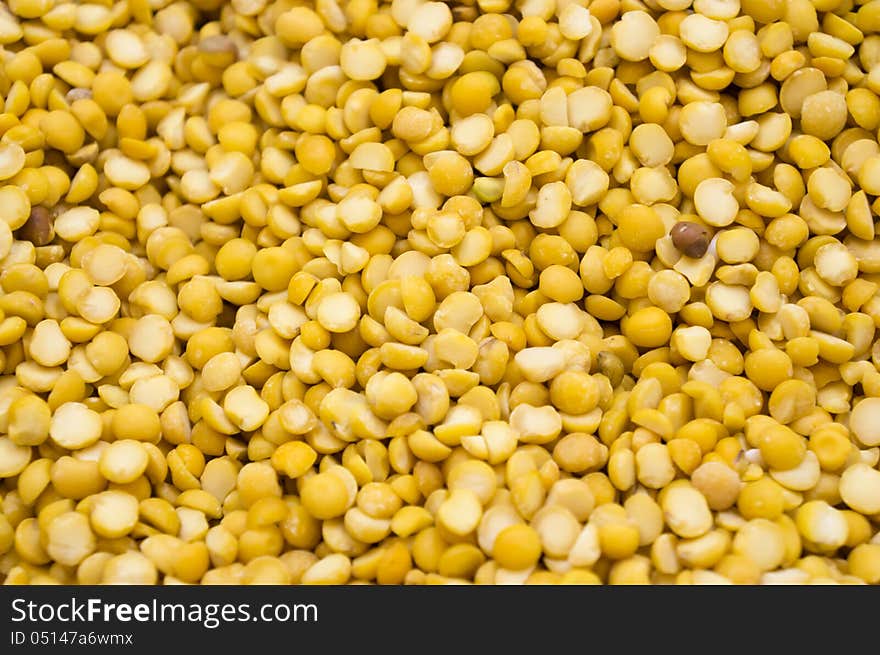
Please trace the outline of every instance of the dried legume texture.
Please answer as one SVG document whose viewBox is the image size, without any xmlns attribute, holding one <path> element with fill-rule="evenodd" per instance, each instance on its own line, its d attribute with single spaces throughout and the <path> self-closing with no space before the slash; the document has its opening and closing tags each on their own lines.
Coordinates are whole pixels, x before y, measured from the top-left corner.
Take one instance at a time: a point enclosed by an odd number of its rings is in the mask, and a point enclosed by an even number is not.
<svg viewBox="0 0 880 655">
<path fill-rule="evenodd" d="M 482 0 L 467 2 L 351 0 L 9 0 L 0 6 L 0 573 L 6 583 L 612 583 L 880 583 L 880 346 L 880 245 L 874 235 L 880 185 L 880 0 Z"/>
</svg>

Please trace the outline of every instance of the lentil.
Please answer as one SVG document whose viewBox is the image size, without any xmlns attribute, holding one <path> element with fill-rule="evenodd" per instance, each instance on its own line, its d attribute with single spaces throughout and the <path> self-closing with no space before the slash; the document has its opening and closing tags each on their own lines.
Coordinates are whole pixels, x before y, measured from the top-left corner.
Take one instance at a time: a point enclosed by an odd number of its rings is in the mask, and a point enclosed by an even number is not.
<svg viewBox="0 0 880 655">
<path fill-rule="evenodd" d="M 0 579 L 98 584 L 430 582 L 697 583 L 880 582 L 877 519 L 880 514 L 880 353 L 873 195 L 880 195 L 875 3 L 758 1 L 426 2 L 274 3 L 235 0 L 210 19 L 212 2 L 132 2 L 128 8 L 18 0 L 0 15 L 5 67 L 0 74 L 0 479 Z"/>
</svg>

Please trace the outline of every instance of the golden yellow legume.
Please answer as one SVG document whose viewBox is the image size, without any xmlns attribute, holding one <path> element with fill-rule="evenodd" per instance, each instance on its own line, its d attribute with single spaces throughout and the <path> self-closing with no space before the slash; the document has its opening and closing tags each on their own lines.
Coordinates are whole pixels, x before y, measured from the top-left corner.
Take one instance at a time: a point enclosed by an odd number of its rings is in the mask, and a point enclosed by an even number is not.
<svg viewBox="0 0 880 655">
<path fill-rule="evenodd" d="M 209 19 L 210 2 L 72 4 L 14 0 L 0 18 L 0 451 L 0 578 L 10 582 L 311 584 L 477 582 L 656 583 L 880 582 L 877 519 L 880 513 L 879 251 L 874 242 L 880 183 L 880 78 L 875 68 L 880 14 L 874 2 L 751 0 L 536 2 L 230 2 Z"/>
</svg>

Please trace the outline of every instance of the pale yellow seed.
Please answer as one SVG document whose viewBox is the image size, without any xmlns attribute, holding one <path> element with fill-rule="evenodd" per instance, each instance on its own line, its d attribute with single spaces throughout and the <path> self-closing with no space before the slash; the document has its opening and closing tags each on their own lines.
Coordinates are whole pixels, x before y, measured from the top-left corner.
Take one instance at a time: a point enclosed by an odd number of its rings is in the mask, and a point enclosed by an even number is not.
<svg viewBox="0 0 880 655">
<path fill-rule="evenodd" d="M 673 331 L 671 339 L 671 345 L 687 360 L 693 362 L 698 362 L 704 360 L 708 355 L 712 340 L 712 336 L 708 329 L 702 326 L 678 327 Z"/>
<path fill-rule="evenodd" d="M 84 292 L 77 300 L 76 309 L 81 317 L 94 324 L 103 324 L 114 318 L 121 308 L 121 301 L 111 288 L 103 287 L 94 287 Z"/>
<path fill-rule="evenodd" d="M 739 204 L 734 194 L 734 185 L 728 180 L 721 178 L 708 178 L 699 183 L 694 194 L 694 203 L 700 217 L 710 225 L 717 227 L 722 227 L 732 224 L 739 210 Z"/>
<path fill-rule="evenodd" d="M 96 534 L 108 538 L 116 538 L 124 536 L 133 529 L 138 519 L 138 501 L 133 495 L 120 491 L 105 491 L 91 498 L 92 508 L 90 518 L 91 525 Z"/>
<path fill-rule="evenodd" d="M 686 104 L 681 110 L 679 117 L 679 126 L 682 135 L 687 142 L 697 146 L 706 146 L 713 140 L 722 137 L 727 127 L 727 118 L 723 106 L 719 103 L 704 101 L 700 100 Z"/>
<path fill-rule="evenodd" d="M 679 26 L 679 32 L 682 42 L 688 47 L 699 52 L 713 52 L 720 49 L 727 39 L 729 32 L 728 26 L 725 22 L 712 19 L 698 13 L 687 15 L 681 22 Z"/>
<path fill-rule="evenodd" d="M 16 230 L 22 227 L 27 221 L 31 212 L 31 202 L 24 190 L 16 186 L 8 185 L 0 187 L 0 220 L 6 222 L 11 230 Z"/>
<path fill-rule="evenodd" d="M 128 29 L 122 29 L 109 32 L 106 37 L 105 46 L 108 56 L 118 65 L 124 68 L 131 69 L 139 68 L 149 61 L 150 53 L 139 36 Z"/>
<path fill-rule="evenodd" d="M 66 362 L 71 353 L 72 345 L 61 329 L 56 320 L 46 319 L 35 325 L 29 345 L 30 356 L 40 365 L 48 367 L 58 366 Z"/>
<path fill-rule="evenodd" d="M 9 437 L 0 437 L 0 479 L 14 477 L 20 474 L 25 468 L 31 460 L 32 454 L 32 448 L 28 446 L 21 446 L 14 443 Z"/>
<path fill-rule="evenodd" d="M 26 160 L 24 150 L 16 143 L 2 143 L 0 146 L 0 180 L 5 180 L 14 177 L 24 166 Z"/>
<path fill-rule="evenodd" d="M 855 402 L 849 416 L 849 427 L 860 443 L 867 447 L 880 446 L 880 398 L 871 397 Z"/>
<path fill-rule="evenodd" d="M 149 168 L 143 163 L 132 159 L 123 155 L 118 155 L 108 160 L 104 166 L 104 172 L 108 179 L 115 185 L 121 188 L 129 190 L 136 190 L 143 186 L 149 181 L 151 176 Z"/>
<path fill-rule="evenodd" d="M 101 437 L 103 426 L 100 415 L 83 404 L 78 402 L 67 402 L 58 407 L 52 417 L 49 434 L 53 441 L 60 446 L 69 450 L 76 450 L 88 447 L 96 442 Z"/>
<path fill-rule="evenodd" d="M 711 513 L 704 496 L 694 488 L 688 485 L 667 488 L 661 504 L 668 525 L 679 537 L 690 538 L 699 537 L 707 532 L 711 527 L 713 522 Z"/>
<path fill-rule="evenodd" d="M 317 312 L 317 320 L 324 328 L 332 332 L 340 333 L 347 332 L 353 329 L 360 317 L 361 310 L 357 302 L 351 295 L 344 293 L 336 293 L 327 296 L 320 301 Z"/>
<path fill-rule="evenodd" d="M 861 514 L 870 515 L 880 513 L 880 472 L 867 464 L 860 462 L 848 467 L 841 476 L 839 489 L 841 497 L 848 506 Z"/>
<path fill-rule="evenodd" d="M 560 31 L 565 38 L 576 41 L 587 37 L 593 32 L 593 26 L 590 20 L 591 16 L 588 9 L 575 3 L 570 3 L 563 8 L 558 17 L 558 22 Z"/>
<path fill-rule="evenodd" d="M 837 242 L 821 246 L 815 253 L 814 265 L 819 276 L 826 282 L 834 286 L 843 286 L 857 277 L 858 273 L 858 262 L 856 258 L 844 244 Z"/>
<path fill-rule="evenodd" d="M 451 492 L 437 510 L 437 521 L 451 532 L 457 535 L 465 535 L 475 530 L 482 515 L 482 508 L 476 493 L 469 489 L 458 489 Z"/>
<path fill-rule="evenodd" d="M 232 388 L 226 395 L 223 402 L 223 407 L 226 415 L 232 423 L 242 430 L 247 431 L 252 431 L 257 429 L 265 422 L 269 415 L 269 405 L 261 399 L 254 388 L 248 385 Z"/>
<path fill-rule="evenodd" d="M 123 439 L 112 443 L 102 451 L 99 460 L 99 469 L 104 477 L 109 481 L 120 484 L 125 484 L 135 481 L 145 472 L 149 463 L 149 455 L 141 442 L 130 439 Z"/>
<path fill-rule="evenodd" d="M 83 258 L 83 267 L 96 285 L 109 286 L 120 280 L 126 273 L 129 262 L 127 253 L 120 247 L 109 244 L 100 244 Z"/>
<path fill-rule="evenodd" d="M 129 336 L 129 347 L 132 354 L 145 362 L 153 363 L 161 361 L 171 353 L 174 343 L 174 333 L 170 324 L 164 317 L 157 315 L 147 315 L 137 321 Z"/>
<path fill-rule="evenodd" d="M 100 225 L 100 214 L 95 208 L 81 206 L 67 210 L 56 217 L 54 224 L 55 233 L 61 238 L 70 242 L 76 242 L 95 233 Z"/>
<path fill-rule="evenodd" d="M 654 39 L 660 35 L 660 29 L 652 17 L 645 11 L 637 10 L 624 13 L 613 25 L 611 31 L 611 45 L 621 58 L 630 61 L 641 61 L 647 58 Z"/>
<path fill-rule="evenodd" d="M 53 560 L 66 566 L 75 566 L 95 551 L 97 543 L 89 523 L 89 518 L 82 513 L 70 511 L 56 516 L 48 526 L 46 550 Z"/>
</svg>

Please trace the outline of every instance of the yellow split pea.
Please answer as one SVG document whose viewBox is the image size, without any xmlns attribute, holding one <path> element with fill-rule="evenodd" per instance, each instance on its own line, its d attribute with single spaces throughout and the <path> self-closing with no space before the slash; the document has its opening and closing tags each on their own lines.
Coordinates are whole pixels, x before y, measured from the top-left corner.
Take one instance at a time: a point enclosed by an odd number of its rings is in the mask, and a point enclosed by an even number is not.
<svg viewBox="0 0 880 655">
<path fill-rule="evenodd" d="M 405 0 L 337 3 L 197 2 L 61 3 L 15 0 L 0 12 L 0 474 L 0 577 L 10 584 L 422 584 L 461 583 L 668 584 L 879 583 L 880 259 L 874 217 L 880 192 L 880 79 L 876 70 L 879 3 L 817 0 L 519 2 Z"/>
</svg>

